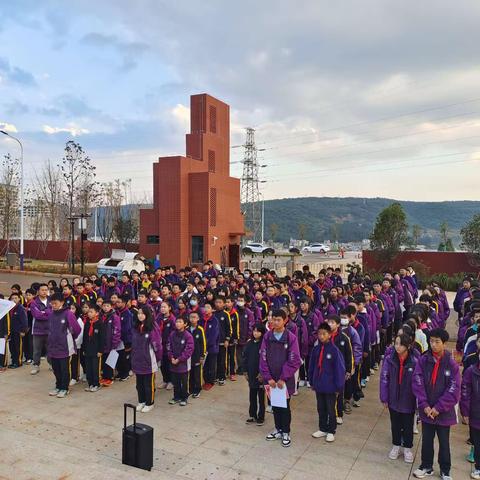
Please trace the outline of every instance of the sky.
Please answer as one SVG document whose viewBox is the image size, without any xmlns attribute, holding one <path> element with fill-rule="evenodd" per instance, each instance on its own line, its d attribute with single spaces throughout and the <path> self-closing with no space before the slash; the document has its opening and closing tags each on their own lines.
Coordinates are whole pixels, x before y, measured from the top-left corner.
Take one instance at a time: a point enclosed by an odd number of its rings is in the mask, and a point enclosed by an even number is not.
<svg viewBox="0 0 480 480">
<path fill-rule="evenodd" d="M 96 165 L 99 181 L 130 180 L 133 200 L 152 197 L 152 164 L 159 156 L 185 153 L 185 134 L 189 128 L 189 95 L 206 92 L 231 105 L 231 144 L 235 147 L 245 142 L 245 127 L 254 127 L 261 169 L 262 191 L 266 199 L 311 196 L 350 196 L 383 197 L 407 200 L 478 200 L 480 173 L 480 69 L 478 46 L 480 42 L 480 3 L 476 0 L 425 0 L 421 2 L 376 1 L 274 0 L 231 2 L 216 0 L 185 0 L 176 2 L 159 0 L 74 0 L 67 2 L 48 0 L 20 0 L 0 3 L 0 127 L 21 139 L 24 145 L 26 180 L 32 182 L 47 160 L 59 164 L 67 140 L 78 141 Z M 231 175 L 241 177 L 243 148 L 231 148 Z M 3 135 L 0 139 L 0 155 L 18 155 L 18 146 Z"/>
</svg>

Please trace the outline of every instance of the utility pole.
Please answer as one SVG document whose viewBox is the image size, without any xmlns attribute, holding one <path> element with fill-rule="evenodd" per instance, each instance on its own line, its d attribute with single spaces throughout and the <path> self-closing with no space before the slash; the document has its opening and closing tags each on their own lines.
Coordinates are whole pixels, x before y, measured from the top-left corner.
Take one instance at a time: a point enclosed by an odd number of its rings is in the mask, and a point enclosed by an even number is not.
<svg viewBox="0 0 480 480">
<path fill-rule="evenodd" d="M 87 234 L 83 233 L 87 226 L 87 218 L 89 218 L 93 215 L 89 214 L 81 213 L 67 218 L 70 222 L 72 243 L 71 244 L 71 273 L 74 274 L 75 267 L 74 250 L 74 228 L 75 220 L 79 220 L 80 238 L 81 249 L 80 253 L 81 271 L 80 273 L 82 277 L 84 273 L 85 256 L 84 253 L 84 241 L 88 236 L 88 232 Z"/>
<path fill-rule="evenodd" d="M 260 202 L 259 182 L 259 168 L 264 166 L 258 166 L 257 152 L 265 150 L 256 148 L 254 134 L 255 130 L 250 127 L 246 129 L 247 134 L 246 141 L 244 145 L 245 150 L 243 164 L 243 172 L 241 180 L 241 200 L 244 216 L 246 232 L 250 235 L 250 240 L 257 242 L 262 241 L 262 206 Z"/>
</svg>

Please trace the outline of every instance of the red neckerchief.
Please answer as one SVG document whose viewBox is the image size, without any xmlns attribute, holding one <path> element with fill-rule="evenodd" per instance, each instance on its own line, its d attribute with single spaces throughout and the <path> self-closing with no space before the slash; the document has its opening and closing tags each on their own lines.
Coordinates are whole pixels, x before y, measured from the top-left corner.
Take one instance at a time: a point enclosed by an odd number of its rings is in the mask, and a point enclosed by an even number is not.
<svg viewBox="0 0 480 480">
<path fill-rule="evenodd" d="M 85 325 L 88 319 L 88 318 L 87 314 L 82 314 L 81 318 L 84 324 Z"/>
<path fill-rule="evenodd" d="M 321 374 L 322 370 L 323 358 L 324 352 L 324 348 L 325 348 L 324 344 L 321 344 L 321 346 L 318 363 L 319 371 Z"/>
<path fill-rule="evenodd" d="M 398 383 L 401 384 L 403 379 L 404 368 L 404 364 L 408 356 L 408 354 L 404 356 L 399 356 L 401 355 L 397 354 L 398 356 L 400 366 L 399 370 L 399 374 Z"/>
<path fill-rule="evenodd" d="M 98 321 L 98 315 L 97 315 L 93 318 L 95 319 L 90 320 L 90 324 L 88 333 L 89 337 L 91 337 L 93 336 L 94 328 L 94 323 Z"/>
<path fill-rule="evenodd" d="M 432 386 L 435 386 L 437 380 L 438 372 L 440 364 L 441 358 L 444 356 L 432 352 L 435 362 L 434 368 L 432 372 L 432 376 L 431 380 Z"/>
<path fill-rule="evenodd" d="M 352 326 L 355 328 L 358 327 L 359 323 L 360 323 L 358 319 L 359 318 L 355 318 L 355 320 Z"/>
<path fill-rule="evenodd" d="M 140 333 L 143 333 L 144 327 L 144 323 L 142 323 L 144 322 L 140 323 L 140 325 L 139 329 Z"/>
<path fill-rule="evenodd" d="M 210 320 L 211 319 L 213 315 L 212 314 L 208 315 L 205 314 L 204 317 L 204 328 L 205 332 L 207 329 L 207 325 Z"/>
<path fill-rule="evenodd" d="M 334 343 L 335 341 L 335 339 L 339 332 L 338 333 L 338 328 L 337 330 L 331 333 L 331 343 Z"/>
</svg>

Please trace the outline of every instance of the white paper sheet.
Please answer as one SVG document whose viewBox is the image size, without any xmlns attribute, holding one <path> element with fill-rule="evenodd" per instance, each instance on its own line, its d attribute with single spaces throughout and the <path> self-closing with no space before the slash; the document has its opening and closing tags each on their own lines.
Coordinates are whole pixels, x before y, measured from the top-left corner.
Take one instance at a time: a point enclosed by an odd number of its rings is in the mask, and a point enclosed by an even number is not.
<svg viewBox="0 0 480 480">
<path fill-rule="evenodd" d="M 112 368 L 113 369 L 115 369 L 119 356 L 119 353 L 115 350 L 111 350 L 106 360 L 106 364 Z"/>
<path fill-rule="evenodd" d="M 285 385 L 283 389 L 278 387 L 270 389 L 270 400 L 272 407 L 288 408 L 287 407 L 287 389 Z"/>
<path fill-rule="evenodd" d="M 4 338 L 0 338 L 0 355 L 4 355 L 6 350 L 6 339 Z"/>
<path fill-rule="evenodd" d="M 15 305 L 15 303 L 11 301 L 3 299 L 0 299 L 0 318 L 3 318 Z"/>
</svg>

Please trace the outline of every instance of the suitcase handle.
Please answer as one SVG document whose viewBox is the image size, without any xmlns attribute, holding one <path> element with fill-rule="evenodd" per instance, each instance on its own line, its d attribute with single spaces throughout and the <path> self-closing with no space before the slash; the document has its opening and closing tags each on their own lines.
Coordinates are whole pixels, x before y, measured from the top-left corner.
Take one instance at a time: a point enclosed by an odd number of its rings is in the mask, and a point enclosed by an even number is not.
<svg viewBox="0 0 480 480">
<path fill-rule="evenodd" d="M 124 427 L 126 430 L 127 426 L 127 408 L 129 408 L 133 409 L 133 424 L 135 429 L 136 423 L 136 408 L 135 406 L 131 404 L 125 403 L 124 406 Z"/>
</svg>

